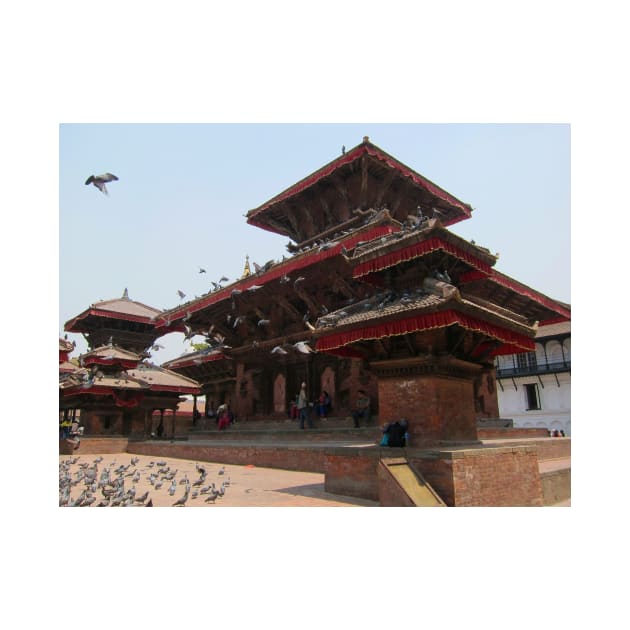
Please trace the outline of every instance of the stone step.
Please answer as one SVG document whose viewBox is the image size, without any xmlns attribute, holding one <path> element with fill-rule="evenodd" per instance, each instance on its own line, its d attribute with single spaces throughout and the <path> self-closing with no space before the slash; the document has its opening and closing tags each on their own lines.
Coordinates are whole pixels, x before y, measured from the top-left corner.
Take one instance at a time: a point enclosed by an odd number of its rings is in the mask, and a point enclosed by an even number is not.
<svg viewBox="0 0 630 630">
<path fill-rule="evenodd" d="M 362 444 L 366 442 L 376 443 L 381 435 L 380 427 L 375 426 L 354 428 L 342 427 L 320 427 L 300 429 L 299 425 L 291 427 L 268 427 L 256 429 L 252 428 L 242 429 L 238 423 L 220 431 L 215 429 L 207 431 L 197 430 L 187 434 L 188 440 L 196 441 L 221 442 L 237 441 L 263 443 L 268 444 L 290 442 L 354 442 Z"/>
<path fill-rule="evenodd" d="M 258 419 L 256 420 L 239 420 L 230 426 L 230 429 L 237 429 L 241 431 L 266 431 L 283 430 L 281 431 L 299 430 L 299 420 L 293 419 L 284 419 L 280 420 L 276 419 Z M 354 428 L 352 416 L 340 417 L 335 416 L 324 419 L 313 417 L 312 420 L 314 428 L 327 429 L 337 429 Z M 191 436 L 203 432 L 209 432 L 218 431 L 217 424 L 214 420 L 208 419 L 205 423 L 203 419 L 195 426 L 190 429 Z M 369 426 L 378 427 L 378 416 L 373 416 L 370 420 Z"/>
</svg>

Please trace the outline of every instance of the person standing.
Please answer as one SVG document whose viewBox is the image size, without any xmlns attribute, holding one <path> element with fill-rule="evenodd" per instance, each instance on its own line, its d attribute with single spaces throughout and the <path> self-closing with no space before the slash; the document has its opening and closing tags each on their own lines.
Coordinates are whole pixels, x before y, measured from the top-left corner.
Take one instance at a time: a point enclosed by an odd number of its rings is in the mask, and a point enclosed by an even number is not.
<svg viewBox="0 0 630 630">
<path fill-rule="evenodd" d="M 218 430 L 223 430 L 230 426 L 231 421 L 229 409 L 227 404 L 224 404 L 219 407 L 217 411 L 218 425 Z"/>
<path fill-rule="evenodd" d="M 309 428 L 313 428 L 313 423 L 309 413 L 308 403 L 306 391 L 306 383 L 302 382 L 301 389 L 298 398 L 297 405 L 299 417 L 300 425 L 300 429 L 304 429 L 304 421 L 307 420 L 308 422 Z"/>
</svg>

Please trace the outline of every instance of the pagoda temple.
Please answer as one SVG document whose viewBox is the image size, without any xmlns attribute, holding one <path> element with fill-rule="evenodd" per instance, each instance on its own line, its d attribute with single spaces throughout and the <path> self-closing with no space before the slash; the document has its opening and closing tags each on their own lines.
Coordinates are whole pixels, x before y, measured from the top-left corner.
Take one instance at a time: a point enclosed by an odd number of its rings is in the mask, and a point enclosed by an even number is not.
<svg viewBox="0 0 630 630">
<path fill-rule="evenodd" d="M 367 391 L 381 423 L 405 417 L 409 422 L 412 444 L 422 445 L 455 440 L 476 440 L 476 419 L 498 417 L 494 361 L 498 354 L 533 351 L 537 324 L 571 319 L 568 307 L 495 270 L 497 255 L 452 233 L 447 227 L 472 216 L 472 208 L 365 139 L 362 143 L 246 214 L 249 224 L 289 237 L 286 257 L 254 265 L 254 270 L 237 281 L 152 317 L 151 335 L 157 337 L 177 330 L 206 336 L 208 348 L 168 362 L 163 366 L 199 382 L 206 401 L 227 402 L 238 417 L 250 420 L 284 416 L 304 381 L 312 401 L 324 390 L 331 394 L 334 416 L 349 415 L 359 390 Z M 112 328 L 100 325 L 102 335 Z"/>
<path fill-rule="evenodd" d="M 61 339 L 60 346 L 60 414 L 75 416 L 78 409 L 86 435 L 108 435 L 173 437 L 176 429 L 176 412 L 183 395 L 199 395 L 199 383 L 183 375 L 155 365 L 147 361 L 150 349 L 156 346 L 155 319 L 161 311 L 131 300 L 126 289 L 121 298 L 97 303 L 65 324 L 65 331 L 83 333 L 91 349 L 79 357 L 80 368 L 61 374 Z M 164 418 L 165 409 L 171 412 L 170 418 Z"/>
<path fill-rule="evenodd" d="M 92 304 L 84 311 L 67 322 L 64 327 L 67 332 L 82 333 L 89 346 L 93 348 L 108 344 L 110 340 L 120 346 L 138 353 L 142 352 L 153 344 L 158 335 L 155 334 L 155 318 L 160 315 L 161 311 L 130 299 L 126 288 L 121 298 L 102 301 Z"/>
</svg>

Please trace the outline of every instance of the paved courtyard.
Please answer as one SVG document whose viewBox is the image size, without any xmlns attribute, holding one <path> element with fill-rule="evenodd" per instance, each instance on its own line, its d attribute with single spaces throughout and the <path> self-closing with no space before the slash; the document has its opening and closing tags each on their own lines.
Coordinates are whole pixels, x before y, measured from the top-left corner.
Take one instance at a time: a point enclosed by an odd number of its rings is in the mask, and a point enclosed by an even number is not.
<svg viewBox="0 0 630 630">
<path fill-rule="evenodd" d="M 140 507 L 150 501 L 154 507 L 171 507 L 186 494 L 186 479 L 191 487 L 184 507 L 355 507 L 359 506 L 377 507 L 378 503 L 358 498 L 330 494 L 324 490 L 324 475 L 320 473 L 290 471 L 250 466 L 227 465 L 190 460 L 117 453 L 105 454 L 64 455 L 59 457 L 61 482 L 62 468 L 67 467 L 73 482 L 79 480 L 70 490 L 70 504 L 77 500 L 83 491 L 88 491 L 94 499 L 89 507 L 96 507 L 107 501 L 102 488 L 97 486 L 103 472 L 108 469 L 111 480 L 122 478 L 124 482 L 124 492 L 133 491 L 136 500 L 146 494 L 146 500 L 130 504 Z M 96 488 L 89 489 L 82 476 L 96 465 Z M 223 494 L 212 501 L 212 490 L 200 491 L 213 484 L 217 492 L 223 487 Z M 202 476 L 197 466 L 206 470 L 206 476 L 202 483 L 195 486 Z M 111 490 L 111 486 L 106 486 L 105 491 Z M 125 466 L 125 471 L 116 472 Z"/>
</svg>

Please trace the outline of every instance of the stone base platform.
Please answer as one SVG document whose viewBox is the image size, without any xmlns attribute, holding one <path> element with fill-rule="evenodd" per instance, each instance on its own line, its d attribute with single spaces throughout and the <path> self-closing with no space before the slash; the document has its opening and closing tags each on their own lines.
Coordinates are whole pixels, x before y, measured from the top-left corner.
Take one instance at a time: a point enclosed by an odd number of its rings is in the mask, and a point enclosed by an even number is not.
<svg viewBox="0 0 630 630">
<path fill-rule="evenodd" d="M 557 504 L 570 498 L 570 438 L 495 439 L 456 443 L 442 443 L 431 448 L 384 448 L 375 444 L 374 431 L 380 432 L 377 426 L 335 433 L 316 433 L 322 429 L 294 431 L 300 438 L 281 439 L 282 434 L 275 435 L 275 441 L 262 441 L 254 431 L 248 440 L 242 435 L 236 436 L 231 427 L 218 438 L 203 439 L 201 435 L 179 440 L 128 440 L 122 437 L 84 437 L 76 454 L 126 452 L 132 454 L 183 459 L 297 471 L 324 473 L 326 492 L 375 501 L 380 501 L 378 469 L 381 460 L 389 458 L 405 458 L 427 481 L 447 506 L 540 506 Z"/>
</svg>

